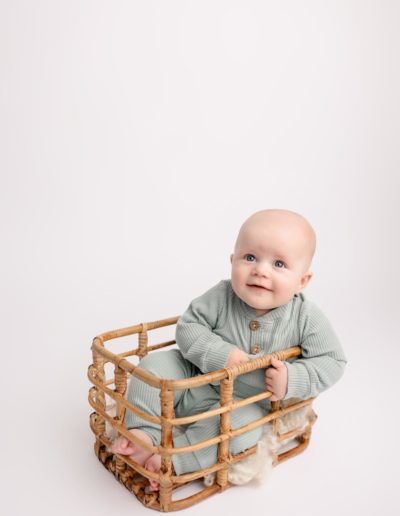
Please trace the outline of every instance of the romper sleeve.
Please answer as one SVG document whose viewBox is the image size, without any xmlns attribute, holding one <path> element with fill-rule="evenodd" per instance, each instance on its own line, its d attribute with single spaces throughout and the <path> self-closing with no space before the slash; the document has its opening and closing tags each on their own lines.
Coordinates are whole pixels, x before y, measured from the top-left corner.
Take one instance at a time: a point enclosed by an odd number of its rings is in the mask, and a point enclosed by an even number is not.
<svg viewBox="0 0 400 516">
<path fill-rule="evenodd" d="M 218 319 L 226 303 L 226 282 L 222 281 L 199 297 L 193 300 L 187 309 L 177 322 L 176 331 L 176 342 L 184 358 L 196 365 L 203 373 L 214 371 L 225 367 L 229 354 L 236 346 L 222 339 L 220 336 L 213 332 L 217 325 Z"/>
<path fill-rule="evenodd" d="M 300 323 L 302 330 L 300 346 L 302 350 L 302 356 L 292 362 L 285 362 L 288 370 L 288 388 L 285 399 L 293 397 L 304 399 L 317 395 L 336 383 L 342 375 L 347 361 L 338 338 L 327 318 L 317 306 L 309 301 L 306 301 L 306 306 L 300 317 Z"/>
</svg>

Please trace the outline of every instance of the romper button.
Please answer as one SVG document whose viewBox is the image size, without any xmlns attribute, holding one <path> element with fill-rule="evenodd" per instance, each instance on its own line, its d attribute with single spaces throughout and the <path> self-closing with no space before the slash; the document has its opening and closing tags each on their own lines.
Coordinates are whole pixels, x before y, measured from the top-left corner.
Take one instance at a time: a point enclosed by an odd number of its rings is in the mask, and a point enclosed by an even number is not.
<svg viewBox="0 0 400 516">
<path fill-rule="evenodd" d="M 249 325 L 250 329 L 254 331 L 259 329 L 260 328 L 260 324 L 259 321 L 253 320 L 249 323 Z"/>
<path fill-rule="evenodd" d="M 256 344 L 251 347 L 251 354 L 255 354 L 259 353 L 261 349 L 260 345 Z"/>
</svg>

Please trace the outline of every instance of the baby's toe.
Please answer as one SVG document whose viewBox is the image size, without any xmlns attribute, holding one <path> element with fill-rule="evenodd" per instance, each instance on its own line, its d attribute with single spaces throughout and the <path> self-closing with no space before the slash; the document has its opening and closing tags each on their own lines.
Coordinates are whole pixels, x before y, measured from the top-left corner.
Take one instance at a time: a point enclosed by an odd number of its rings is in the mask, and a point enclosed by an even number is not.
<svg viewBox="0 0 400 516">
<path fill-rule="evenodd" d="M 111 448 L 112 452 L 120 454 L 127 455 L 132 454 L 135 449 L 134 445 L 128 439 L 123 436 L 121 436 L 114 442 Z"/>
<path fill-rule="evenodd" d="M 159 484 L 158 482 L 154 480 L 150 480 L 149 483 L 150 491 L 155 491 L 153 492 L 159 491 Z"/>
</svg>

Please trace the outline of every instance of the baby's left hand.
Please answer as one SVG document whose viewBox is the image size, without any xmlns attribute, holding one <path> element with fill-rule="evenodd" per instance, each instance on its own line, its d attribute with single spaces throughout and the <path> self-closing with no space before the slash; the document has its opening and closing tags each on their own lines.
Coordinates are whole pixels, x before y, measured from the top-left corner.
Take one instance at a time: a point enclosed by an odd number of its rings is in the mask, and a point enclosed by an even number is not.
<svg viewBox="0 0 400 516">
<path fill-rule="evenodd" d="M 267 368 L 265 374 L 265 385 L 267 390 L 273 393 L 269 399 L 272 401 L 276 401 L 280 400 L 284 398 L 287 392 L 288 380 L 288 375 L 287 368 L 284 362 L 283 362 L 273 357 L 271 359 L 271 367 Z"/>
</svg>

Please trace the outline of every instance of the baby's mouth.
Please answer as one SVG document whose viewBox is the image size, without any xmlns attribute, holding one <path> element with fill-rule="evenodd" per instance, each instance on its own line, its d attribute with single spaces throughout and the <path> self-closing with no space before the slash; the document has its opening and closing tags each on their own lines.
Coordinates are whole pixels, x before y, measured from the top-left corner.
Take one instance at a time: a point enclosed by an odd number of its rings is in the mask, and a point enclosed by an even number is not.
<svg viewBox="0 0 400 516">
<path fill-rule="evenodd" d="M 272 290 L 262 286 L 254 284 L 248 284 L 248 286 L 256 289 L 261 290 L 272 291 Z"/>
</svg>

